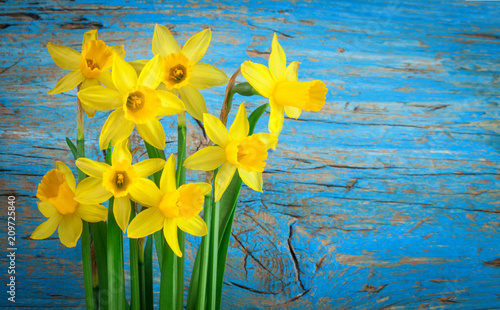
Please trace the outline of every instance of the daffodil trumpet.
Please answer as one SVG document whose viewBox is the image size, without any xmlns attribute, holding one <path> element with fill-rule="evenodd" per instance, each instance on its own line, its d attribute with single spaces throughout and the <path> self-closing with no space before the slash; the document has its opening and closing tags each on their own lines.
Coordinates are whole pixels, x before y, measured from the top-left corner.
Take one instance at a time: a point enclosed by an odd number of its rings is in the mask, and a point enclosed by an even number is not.
<svg viewBox="0 0 500 310">
<path fill-rule="evenodd" d="M 278 41 L 278 37 L 274 33 L 272 44 L 272 50 L 269 59 L 269 67 L 250 61 L 245 61 L 241 66 L 241 72 L 245 78 L 261 96 L 268 98 L 271 108 L 271 113 L 268 127 L 270 132 L 275 136 L 279 136 L 283 126 L 285 112 L 289 117 L 297 119 L 300 116 L 302 111 L 319 111 L 325 103 L 327 91 L 325 84 L 321 81 L 317 80 L 305 82 L 298 82 L 298 69 L 301 63 L 294 61 L 287 66 L 287 61 L 285 53 Z"/>
</svg>

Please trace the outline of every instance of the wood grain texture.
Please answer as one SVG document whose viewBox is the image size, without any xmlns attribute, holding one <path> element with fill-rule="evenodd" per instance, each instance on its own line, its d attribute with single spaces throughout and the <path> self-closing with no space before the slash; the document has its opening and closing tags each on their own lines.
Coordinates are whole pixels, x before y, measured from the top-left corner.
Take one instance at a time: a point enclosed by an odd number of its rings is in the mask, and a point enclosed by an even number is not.
<svg viewBox="0 0 500 310">
<path fill-rule="evenodd" d="M 207 26 L 213 30 L 212 44 L 202 61 L 216 65 L 230 76 L 244 60 L 267 63 L 273 33 L 277 33 L 289 61 L 301 61 L 299 80 L 322 79 L 330 90 L 322 113 L 304 113 L 299 120 L 286 120 L 278 149 L 270 155 L 264 177 L 264 193 L 253 192 L 244 186 L 236 213 L 223 294 L 223 309 L 500 309 L 500 184 L 499 78 L 500 2 L 384 1 L 355 2 L 345 1 L 234 2 L 211 3 L 202 1 L 149 3 L 145 1 L 1 1 L 0 18 L 0 117 L 2 224 L 6 218 L 6 194 L 17 195 L 18 292 L 16 305 L 9 304 L 5 293 L 0 299 L 0 308 L 84 309 L 83 288 L 79 247 L 67 249 L 54 237 L 40 242 L 27 238 L 43 218 L 36 208 L 35 190 L 43 175 L 60 160 L 73 164 L 64 137 L 75 137 L 75 91 L 53 97 L 46 94 L 64 74 L 52 61 L 45 47 L 48 41 L 80 49 L 83 32 L 99 28 L 99 37 L 112 45 L 124 44 L 128 60 L 152 57 L 151 44 L 155 22 L 169 27 L 181 44 Z M 101 112 L 87 122 L 88 155 L 95 159 L 103 159 L 97 144 L 99 131 L 108 113 Z M 224 87 L 203 90 L 210 113 L 218 115 Z M 176 152 L 176 125 L 173 116 L 162 119 L 167 135 L 167 153 Z M 204 140 L 201 129 L 189 118 L 189 156 Z M 262 98 L 235 98 L 235 105 L 245 100 L 252 109 L 265 102 Z M 187 257 L 193 257 L 198 238 L 187 238 Z M 256 131 L 265 131 L 269 113 L 265 114 Z M 3 238 L 0 265 L 7 266 Z M 203 177 L 190 171 L 191 181 Z M 6 237 L 6 225 L 0 225 L 0 232 Z M 145 158 L 142 148 L 135 159 Z M 132 142 L 141 142 L 137 134 Z"/>
</svg>

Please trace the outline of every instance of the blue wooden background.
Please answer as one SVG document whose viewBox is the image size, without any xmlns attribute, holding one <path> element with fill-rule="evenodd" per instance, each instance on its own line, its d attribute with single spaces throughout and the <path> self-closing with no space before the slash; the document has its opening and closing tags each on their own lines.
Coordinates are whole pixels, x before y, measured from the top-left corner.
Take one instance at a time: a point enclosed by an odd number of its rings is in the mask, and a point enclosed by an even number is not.
<svg viewBox="0 0 500 310">
<path fill-rule="evenodd" d="M 199 1 L 80 1 L 4 1 L 0 1 L 0 166 L 1 220 L 0 282 L 7 282 L 6 240 L 7 194 L 17 196 L 17 303 L 7 303 L 6 285 L 0 294 L 0 308 L 84 309 L 83 288 L 79 246 L 70 250 L 61 245 L 56 236 L 41 242 L 28 239 L 31 232 L 44 220 L 36 208 L 35 190 L 43 175 L 60 160 L 73 164 L 64 137 L 74 137 L 76 91 L 54 96 L 45 94 L 65 73 L 55 65 L 45 47 L 48 41 L 80 50 L 83 32 L 97 28 L 100 38 L 113 45 L 124 44 L 128 60 L 152 57 L 151 44 L 155 22 L 169 27 L 180 43 L 208 26 L 214 34 L 204 61 L 215 65 L 231 75 L 244 60 L 267 63 L 273 32 L 278 34 L 289 61 L 301 61 L 300 80 L 322 79 L 330 90 L 322 113 L 304 113 L 298 121 L 286 120 L 278 150 L 269 155 L 262 194 L 243 188 L 229 251 L 222 309 L 500 309 L 500 170 L 500 115 L 499 100 L 500 2 L 382 0 L 370 1 L 225 1 L 218 3 Z M 97 146 L 98 133 L 108 113 L 100 113 L 87 123 L 90 158 L 103 158 Z M 218 115 L 224 86 L 203 91 L 211 113 Z M 176 119 L 166 116 L 162 121 L 167 133 L 167 153 L 176 152 Z M 204 139 L 197 124 L 189 118 L 189 154 L 193 153 Z M 252 109 L 265 102 L 261 97 L 244 98 Z M 197 239 L 189 238 L 187 256 L 192 258 Z M 267 112 L 258 128 L 266 131 Z M 191 173 L 190 180 L 202 177 Z M 244 99 L 236 96 L 236 105 Z"/>
</svg>

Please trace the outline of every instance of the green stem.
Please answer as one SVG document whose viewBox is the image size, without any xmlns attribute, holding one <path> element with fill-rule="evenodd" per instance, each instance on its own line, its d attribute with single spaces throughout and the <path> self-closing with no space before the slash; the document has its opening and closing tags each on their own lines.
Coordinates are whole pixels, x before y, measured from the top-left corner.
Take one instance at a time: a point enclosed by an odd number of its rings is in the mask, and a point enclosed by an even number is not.
<svg viewBox="0 0 500 310">
<path fill-rule="evenodd" d="M 137 239 L 129 238 L 130 258 L 130 268 L 131 290 L 131 310 L 141 310 L 141 298 L 139 270 L 139 256 L 138 241 Z M 132 209 L 131 207 L 130 222 L 135 218 L 135 203 L 131 201 Z"/>
<path fill-rule="evenodd" d="M 153 259 L 152 251 L 153 247 L 153 239 L 152 235 L 147 237 L 146 245 L 144 253 L 144 273 L 145 285 L 144 283 L 145 291 L 145 299 L 146 307 L 140 309 L 152 310 L 154 309 L 153 294 L 153 263 L 152 265 Z"/>
<path fill-rule="evenodd" d="M 93 238 L 95 255 L 96 259 L 97 267 L 100 298 L 100 304 L 101 310 L 108 310 L 107 300 L 108 300 L 107 294 L 108 290 L 107 279 L 107 244 L 106 246 L 107 227 L 106 222 L 99 222 L 95 223 L 90 223 L 90 230 L 92 238 Z"/>
<path fill-rule="evenodd" d="M 95 309 L 94 307 L 95 303 L 94 298 L 94 289 L 92 283 L 92 273 L 91 262 L 89 230 L 89 226 L 87 222 L 83 220 L 83 227 L 81 239 L 82 253 L 82 260 L 84 281 L 84 285 L 86 305 L 86 309 Z"/>
<path fill-rule="evenodd" d="M 210 256 L 210 235 L 203 236 L 203 238 L 199 248 L 201 260 L 201 266 L 200 271 L 198 292 L 197 305 L 197 310 L 202 310 L 206 309 L 207 291 L 207 279 Z M 204 213 L 204 220 L 207 224 L 207 229 L 209 232 L 212 231 L 211 213 L 211 194 L 205 196 Z"/>
<path fill-rule="evenodd" d="M 178 114 L 178 153 L 177 158 L 176 181 L 177 188 L 186 183 L 186 171 L 183 165 L 186 157 L 186 138 L 187 130 L 186 123 L 185 112 Z M 175 256 L 173 259 L 177 261 L 173 263 L 177 266 L 177 309 L 181 310 L 183 309 L 184 291 L 184 256 L 180 257 Z M 182 253 L 184 253 L 185 247 L 185 234 L 183 230 L 178 229 L 177 233 L 178 235 L 178 239 L 179 247 Z"/>
<path fill-rule="evenodd" d="M 172 310 L 177 309 L 178 300 L 178 295 L 177 291 L 178 287 L 177 283 L 178 277 L 177 272 L 176 255 L 167 244 L 163 248 L 163 266 L 161 269 L 160 292 L 160 299 L 159 303 L 160 305 L 159 310 Z"/>
<path fill-rule="evenodd" d="M 157 255 L 160 268 L 160 272 L 163 267 L 163 253 L 164 237 L 162 231 L 158 231 L 153 234 L 154 236 L 154 241 L 156 248 Z M 163 150 L 156 149 L 156 148 L 144 141 L 149 158 L 160 158 L 165 160 L 166 158 Z M 161 170 L 152 175 L 153 180 L 158 187 L 161 179 L 161 175 L 163 170 Z"/>
<path fill-rule="evenodd" d="M 90 248 L 90 239 L 89 226 L 88 222 L 82 220 L 83 224 L 81 239 L 82 255 L 82 261 L 84 281 L 84 285 L 86 305 L 87 309 L 95 310 L 95 305 L 98 300 L 96 301 L 98 295 L 94 297 L 94 290 L 92 278 L 92 262 Z M 77 158 L 85 157 L 84 127 L 84 114 L 83 109 L 79 100 L 77 100 L 77 121 L 76 119 L 77 127 Z M 82 181 L 87 176 L 78 168 L 78 182 Z"/>
<path fill-rule="evenodd" d="M 125 288 L 123 260 L 123 244 L 122 231 L 115 219 L 113 211 L 114 197 L 109 198 L 108 213 L 107 247 L 108 283 L 108 305 L 111 310 L 117 310 L 126 309 Z M 111 148 L 108 148 L 106 159 L 107 164 L 111 164 Z"/>
<path fill-rule="evenodd" d="M 208 308 L 212 310 L 216 310 L 217 292 L 218 264 L 219 234 L 219 230 L 218 228 L 220 220 L 220 201 L 214 202 L 213 200 L 212 205 L 211 231 L 209 232 L 210 236 L 210 272 L 208 282 L 208 287 L 209 291 L 208 298 Z"/>
</svg>

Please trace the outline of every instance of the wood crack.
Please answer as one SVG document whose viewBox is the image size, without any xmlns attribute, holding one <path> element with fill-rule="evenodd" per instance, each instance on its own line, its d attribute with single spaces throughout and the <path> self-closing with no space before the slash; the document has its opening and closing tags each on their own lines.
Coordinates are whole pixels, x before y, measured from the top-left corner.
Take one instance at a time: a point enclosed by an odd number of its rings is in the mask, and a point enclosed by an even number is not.
<svg viewBox="0 0 500 310">
<path fill-rule="evenodd" d="M 296 254 L 292 244 L 293 230 L 293 222 L 289 227 L 289 236 L 287 240 L 288 248 L 291 256 L 295 271 L 296 275 L 295 278 L 295 282 L 298 283 L 299 287 L 304 291 L 305 289 L 300 277 L 300 268 Z"/>
</svg>

